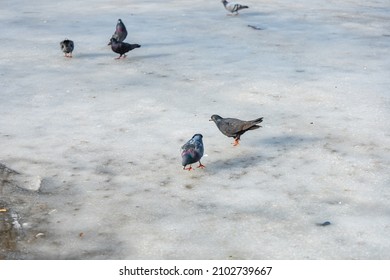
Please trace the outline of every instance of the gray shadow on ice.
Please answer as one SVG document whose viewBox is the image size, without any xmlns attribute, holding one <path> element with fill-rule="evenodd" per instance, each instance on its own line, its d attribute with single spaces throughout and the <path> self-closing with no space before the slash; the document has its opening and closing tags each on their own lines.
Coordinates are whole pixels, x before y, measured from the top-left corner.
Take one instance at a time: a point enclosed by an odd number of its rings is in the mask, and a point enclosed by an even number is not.
<svg viewBox="0 0 390 280">
<path fill-rule="evenodd" d="M 172 46 L 176 46 L 180 44 L 181 43 L 175 42 L 166 43 L 168 42 L 164 43 L 141 43 L 141 46 L 144 47 L 157 47 Z"/>
<path fill-rule="evenodd" d="M 276 136 L 263 139 L 260 140 L 258 144 L 263 145 L 277 147 L 293 147 L 304 146 L 310 143 L 316 142 L 321 140 L 321 138 L 315 137 L 309 137 L 301 135 L 286 135 L 282 136 Z"/>
<path fill-rule="evenodd" d="M 306 146 L 309 148 L 311 147 L 310 143 L 316 142 L 320 140 L 320 138 L 303 136 L 278 136 L 260 139 L 256 147 L 260 149 L 260 151 L 263 149 L 272 149 L 284 152 L 292 149 L 301 148 Z M 252 152 L 254 153 L 239 154 L 233 158 L 227 159 L 217 160 L 217 161 L 208 163 L 209 170 L 212 172 L 216 172 L 228 169 L 243 169 L 261 164 L 264 160 L 265 161 L 270 159 L 263 155 L 259 152 Z M 233 150 L 238 148 L 232 147 Z"/>
<path fill-rule="evenodd" d="M 136 59 L 149 59 L 165 57 L 170 56 L 173 54 L 165 53 L 158 53 L 160 54 L 155 54 L 143 55 L 139 55 L 135 56 L 134 54 L 133 58 Z"/>
<path fill-rule="evenodd" d="M 227 159 L 223 159 L 212 162 L 207 163 L 208 170 L 209 170 L 214 173 L 214 172 L 218 172 L 223 170 L 232 169 L 244 169 L 253 166 L 257 165 L 262 161 L 266 159 L 260 155 L 256 154 L 243 154 L 236 156 L 233 158 Z"/>
<path fill-rule="evenodd" d="M 242 11 L 244 12 L 240 12 L 238 16 L 245 17 L 253 17 L 262 16 L 262 17 L 270 15 L 270 13 L 259 12 L 255 11 Z"/>
<path fill-rule="evenodd" d="M 108 50 L 107 53 L 75 53 L 73 54 L 74 58 L 92 58 L 103 57 L 107 57 L 112 56 L 113 52 L 110 50 Z"/>
</svg>

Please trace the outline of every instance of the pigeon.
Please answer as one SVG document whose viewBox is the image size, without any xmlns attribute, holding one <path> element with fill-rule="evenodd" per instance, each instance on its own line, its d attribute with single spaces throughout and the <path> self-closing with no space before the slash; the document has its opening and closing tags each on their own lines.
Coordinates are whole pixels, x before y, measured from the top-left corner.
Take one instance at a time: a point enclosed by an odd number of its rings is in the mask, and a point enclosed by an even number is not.
<svg viewBox="0 0 390 280">
<path fill-rule="evenodd" d="M 131 44 L 124 42 L 118 42 L 115 38 L 111 38 L 111 49 L 116 53 L 120 54 L 121 55 L 117 58 L 115 59 L 120 59 L 122 56 L 125 57 L 127 56 L 124 54 L 136 48 L 140 48 L 142 46 L 138 44 Z"/>
<path fill-rule="evenodd" d="M 119 42 L 123 42 L 124 40 L 127 36 L 127 31 L 125 26 L 121 19 L 118 19 L 117 26 L 116 24 L 116 29 L 113 35 L 112 34 L 112 38 L 114 38 Z M 108 44 L 109 45 L 113 44 L 112 43 L 111 40 Z"/>
<path fill-rule="evenodd" d="M 192 170 L 191 164 L 195 163 L 199 161 L 199 166 L 196 168 L 203 168 L 205 167 L 200 161 L 204 153 L 204 146 L 202 140 L 203 136 L 200 134 L 195 134 L 188 142 L 181 147 L 181 154 L 182 160 L 183 170 Z M 191 165 L 187 168 L 186 167 L 187 165 Z"/>
<path fill-rule="evenodd" d="M 262 122 L 263 118 L 263 117 L 254 120 L 248 121 L 243 121 L 238 119 L 232 118 L 222 118 L 221 116 L 217 115 L 212 115 L 210 121 L 214 121 L 220 131 L 225 135 L 229 137 L 233 137 L 235 141 L 233 145 L 236 146 L 239 144 L 240 136 L 249 130 L 253 130 L 258 128 L 262 126 L 257 125 L 257 124 Z"/>
<path fill-rule="evenodd" d="M 248 6 L 239 4 L 240 3 L 230 2 L 229 2 L 225 0 L 220 1 L 222 2 L 226 10 L 233 14 L 234 12 L 236 16 L 237 15 L 239 10 L 249 8 Z"/>
<path fill-rule="evenodd" d="M 74 49 L 74 42 L 72 40 L 66 39 L 60 42 L 61 49 L 64 53 L 65 57 L 72 57 L 72 53 Z"/>
</svg>

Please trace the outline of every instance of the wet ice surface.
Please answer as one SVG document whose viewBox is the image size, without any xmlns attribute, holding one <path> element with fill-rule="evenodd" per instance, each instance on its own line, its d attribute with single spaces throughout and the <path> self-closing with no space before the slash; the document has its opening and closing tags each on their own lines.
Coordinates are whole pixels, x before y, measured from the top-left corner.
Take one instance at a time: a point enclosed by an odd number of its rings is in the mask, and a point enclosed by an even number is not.
<svg viewBox="0 0 390 280">
<path fill-rule="evenodd" d="M 390 5 L 385 1 L 278 1 L 244 1 L 251 7 L 235 17 L 227 16 L 220 1 L 142 1 L 130 3 L 119 1 L 69 1 L 65 4 L 48 1 L 6 1 L 2 3 L 0 33 L 0 113 L 0 162 L 15 170 L 37 175 L 43 179 L 40 193 L 30 192 L 8 185 L 2 187 L 0 201 L 2 230 L 0 258 L 18 259 L 390 259 L 389 148 Z M 245 133 L 239 147 L 232 147 L 233 139 L 223 136 L 209 119 L 212 114 L 245 119 L 264 117 L 263 128 Z M 182 171 L 179 147 L 195 133 L 203 133 L 205 147 L 204 170 Z M 123 20 L 129 32 L 126 42 L 142 44 L 141 48 L 130 52 L 127 58 L 119 61 L 107 45 L 118 18 Z M 75 40 L 73 59 L 64 58 L 58 43 L 65 38 Z M 13 226 L 12 213 L 16 213 L 21 232 Z"/>
</svg>

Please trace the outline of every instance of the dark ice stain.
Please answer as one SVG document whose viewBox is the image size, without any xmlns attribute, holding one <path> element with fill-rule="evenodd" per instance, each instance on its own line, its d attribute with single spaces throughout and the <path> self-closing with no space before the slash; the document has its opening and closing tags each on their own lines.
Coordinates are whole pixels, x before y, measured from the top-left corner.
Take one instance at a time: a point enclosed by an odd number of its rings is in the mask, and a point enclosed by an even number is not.
<svg viewBox="0 0 390 280">
<path fill-rule="evenodd" d="M 327 221 L 326 221 L 322 223 L 316 223 L 317 226 L 322 226 L 323 227 L 331 225 L 331 222 Z"/>
<path fill-rule="evenodd" d="M 9 259 L 10 255 L 17 252 L 18 248 L 17 244 L 24 236 L 24 232 L 19 220 L 20 215 L 13 210 L 8 203 L 3 202 L 5 201 L 0 201 L 0 259 Z"/>
<path fill-rule="evenodd" d="M 249 27 L 255 30 L 264 30 L 264 29 L 258 26 L 252 25 L 246 25 Z"/>
</svg>

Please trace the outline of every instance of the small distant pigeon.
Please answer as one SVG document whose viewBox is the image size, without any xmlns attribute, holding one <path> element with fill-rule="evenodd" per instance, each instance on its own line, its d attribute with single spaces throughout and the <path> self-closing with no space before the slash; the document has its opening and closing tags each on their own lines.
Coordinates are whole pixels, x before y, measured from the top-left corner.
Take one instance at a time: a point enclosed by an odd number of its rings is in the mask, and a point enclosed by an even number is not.
<svg viewBox="0 0 390 280">
<path fill-rule="evenodd" d="M 248 6 L 239 4 L 240 3 L 233 2 L 229 2 L 225 0 L 220 1 L 222 2 L 226 10 L 233 14 L 234 12 L 236 16 L 237 14 L 238 16 L 238 11 L 244 9 L 249 8 Z"/>
<path fill-rule="evenodd" d="M 240 136 L 249 130 L 253 130 L 258 128 L 262 126 L 257 125 L 257 124 L 262 122 L 263 118 L 263 117 L 253 120 L 249 121 L 245 121 L 234 118 L 222 118 L 221 116 L 217 115 L 212 115 L 210 121 L 214 121 L 220 131 L 225 135 L 229 137 L 233 137 L 235 141 L 233 145 L 236 146 L 239 144 Z"/>
<path fill-rule="evenodd" d="M 200 161 L 204 153 L 204 148 L 202 140 L 203 136 L 200 134 L 195 134 L 188 142 L 181 147 L 181 151 L 183 170 L 192 170 L 191 164 L 198 162 L 199 162 L 199 164 L 198 168 L 203 168 L 205 167 Z M 186 167 L 187 165 L 191 165 L 187 168 Z"/>
<path fill-rule="evenodd" d="M 72 53 L 74 49 L 74 42 L 72 40 L 66 39 L 61 42 L 60 43 L 61 49 L 64 53 L 65 57 L 72 57 Z"/>
<path fill-rule="evenodd" d="M 116 29 L 113 35 L 112 34 L 112 38 L 114 38 L 119 42 L 123 42 L 127 35 L 128 34 L 125 26 L 121 19 L 118 19 L 117 26 L 116 24 Z M 112 42 L 111 41 L 107 44 L 110 45 L 111 45 Z"/>
<path fill-rule="evenodd" d="M 116 53 L 120 54 L 121 55 L 117 58 L 115 59 L 120 59 L 122 56 L 125 57 L 127 56 L 124 54 L 136 48 L 140 48 L 142 46 L 138 44 L 131 44 L 124 42 L 118 42 L 115 38 L 111 38 L 111 49 Z"/>
</svg>

